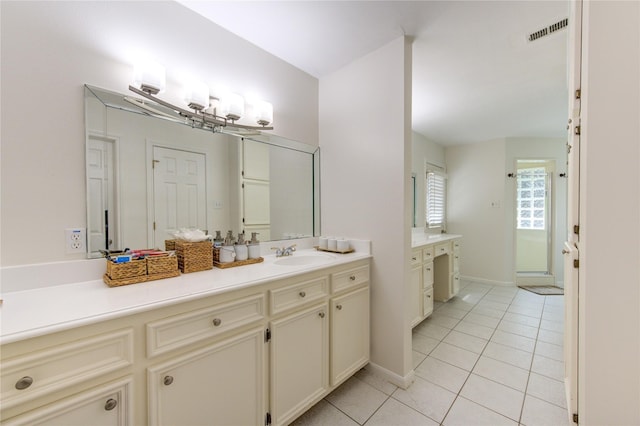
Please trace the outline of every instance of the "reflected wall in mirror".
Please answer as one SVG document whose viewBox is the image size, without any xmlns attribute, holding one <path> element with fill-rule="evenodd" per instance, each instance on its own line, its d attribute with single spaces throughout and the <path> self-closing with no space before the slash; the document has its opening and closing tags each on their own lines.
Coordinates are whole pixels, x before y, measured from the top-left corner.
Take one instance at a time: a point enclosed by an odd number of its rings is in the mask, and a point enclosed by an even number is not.
<svg viewBox="0 0 640 426">
<path fill-rule="evenodd" d="M 100 256 L 99 250 L 150 247 L 164 247 L 164 240 L 170 239 L 173 231 L 180 228 L 200 228 L 210 232 L 231 230 L 236 234 L 242 232 L 248 237 L 255 231 L 262 242 L 319 235 L 319 151 L 317 147 L 258 132 L 250 134 L 233 133 L 233 129 L 215 133 L 189 126 L 178 114 L 145 100 L 144 108 L 132 97 L 85 85 L 85 104 L 87 179 L 87 233 L 89 258 Z"/>
</svg>

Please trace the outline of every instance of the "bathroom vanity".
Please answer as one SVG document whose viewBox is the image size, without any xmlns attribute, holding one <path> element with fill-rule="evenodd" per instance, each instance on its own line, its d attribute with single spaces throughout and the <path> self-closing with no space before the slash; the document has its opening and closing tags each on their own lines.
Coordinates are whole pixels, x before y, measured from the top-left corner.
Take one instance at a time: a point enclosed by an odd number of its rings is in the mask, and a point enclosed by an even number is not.
<svg viewBox="0 0 640 426">
<path fill-rule="evenodd" d="M 412 235 L 412 249 L 410 262 L 411 266 L 411 322 L 412 328 L 433 313 L 434 301 L 447 301 L 458 293 L 460 280 L 459 267 L 461 236 L 452 234 L 442 234 L 430 235 L 422 233 Z"/>
<path fill-rule="evenodd" d="M 104 424 L 121 425 L 166 424 L 287 425 L 369 362 L 369 251 L 332 256 L 311 250 L 300 250 L 289 260 L 266 255 L 263 263 L 235 268 L 210 270 L 142 284 L 110 288 L 97 280 L 5 293 L 1 313 L 2 324 L 1 419 L 3 424 Z"/>
</svg>

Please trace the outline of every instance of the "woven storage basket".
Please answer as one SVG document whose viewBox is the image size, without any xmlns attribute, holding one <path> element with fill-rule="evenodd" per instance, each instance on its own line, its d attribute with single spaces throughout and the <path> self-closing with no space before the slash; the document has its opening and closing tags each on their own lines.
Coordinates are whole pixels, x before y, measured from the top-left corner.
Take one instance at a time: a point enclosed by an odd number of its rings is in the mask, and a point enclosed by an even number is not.
<svg viewBox="0 0 640 426">
<path fill-rule="evenodd" d="M 124 263 L 115 263 L 109 260 L 106 261 L 107 265 L 107 274 L 111 279 L 116 280 L 128 278 L 141 277 L 145 276 L 147 273 L 147 264 L 145 260 L 135 260 Z"/>
<path fill-rule="evenodd" d="M 165 240 L 165 250 L 169 251 L 173 251 L 176 249 L 175 246 L 176 240 Z"/>
<path fill-rule="evenodd" d="M 163 274 L 178 273 L 178 260 L 177 256 L 164 256 L 160 257 L 149 257 L 146 259 L 147 263 L 147 274 L 150 275 Z"/>
<path fill-rule="evenodd" d="M 176 252 L 178 259 L 178 265 L 181 272 L 186 273 L 195 272 L 205 270 L 209 270 L 213 268 L 213 247 L 211 241 L 195 242 L 189 242 L 178 240 L 176 240 Z"/>
</svg>

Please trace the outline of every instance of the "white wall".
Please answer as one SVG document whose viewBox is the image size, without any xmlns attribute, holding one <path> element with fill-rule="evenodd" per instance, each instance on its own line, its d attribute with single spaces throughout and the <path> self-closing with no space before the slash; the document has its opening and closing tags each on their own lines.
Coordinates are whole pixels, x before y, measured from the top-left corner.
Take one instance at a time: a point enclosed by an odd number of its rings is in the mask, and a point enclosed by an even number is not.
<svg viewBox="0 0 640 426">
<path fill-rule="evenodd" d="M 426 205 L 425 192 L 425 177 L 426 169 L 425 164 L 426 162 L 437 165 L 445 169 L 445 150 L 443 146 L 429 140 L 419 133 L 412 132 L 412 173 L 416 173 L 416 228 L 424 227 L 426 219 L 425 212 Z"/>
<path fill-rule="evenodd" d="M 410 180 L 411 132 L 410 128 L 411 106 L 411 53 L 409 41 L 399 38 L 328 76 L 320 80 L 320 132 L 322 191 L 321 217 L 323 234 L 372 239 L 373 259 L 371 273 L 371 361 L 392 375 L 397 383 L 403 384 L 411 370 L 411 337 L 407 306 L 410 241 L 410 217 L 411 195 Z"/>
<path fill-rule="evenodd" d="M 640 425 L 640 304 L 640 2 L 586 1 L 583 6 L 582 93 L 580 182 L 579 355 L 578 401 L 581 425 Z"/>
<path fill-rule="evenodd" d="M 513 285 L 515 281 L 515 179 L 508 178 L 507 174 L 516 171 L 515 162 L 517 158 L 537 158 L 552 159 L 556 161 L 556 174 L 553 181 L 556 189 L 556 204 L 554 250 L 554 264 L 556 275 L 561 280 L 563 267 L 561 249 L 566 233 L 566 179 L 558 178 L 557 173 L 566 171 L 566 154 L 565 141 L 561 139 L 503 138 L 477 144 L 450 146 L 445 149 L 448 178 L 448 232 L 460 234 L 464 237 L 461 252 L 461 275 L 468 279 L 502 285 Z"/>
<path fill-rule="evenodd" d="M 180 80 L 188 76 L 200 79 L 211 85 L 223 84 L 239 92 L 255 91 L 274 104 L 274 133 L 314 145 L 318 145 L 318 80 L 215 25 L 176 2 L 6 2 L 1 2 L 1 138 L 2 142 L 1 177 L 2 187 L 0 232 L 2 236 L 0 265 L 4 266 L 74 259 L 84 256 L 64 254 L 64 228 L 86 226 L 84 149 L 83 84 L 87 83 L 115 91 L 126 92 L 132 76 L 132 65 L 139 56 L 147 55 L 167 67 L 168 88 L 163 98 L 177 103 L 182 101 Z"/>
<path fill-rule="evenodd" d="M 447 209 L 448 233 L 463 234 L 463 243 L 461 249 L 461 275 L 468 279 L 495 284 L 513 284 L 513 262 L 511 234 L 507 233 L 511 210 L 505 208 L 505 138 L 490 141 L 471 145 L 462 145 L 447 147 L 445 151 L 448 176 Z M 492 202 L 500 203 L 498 207 L 491 207 Z"/>
</svg>

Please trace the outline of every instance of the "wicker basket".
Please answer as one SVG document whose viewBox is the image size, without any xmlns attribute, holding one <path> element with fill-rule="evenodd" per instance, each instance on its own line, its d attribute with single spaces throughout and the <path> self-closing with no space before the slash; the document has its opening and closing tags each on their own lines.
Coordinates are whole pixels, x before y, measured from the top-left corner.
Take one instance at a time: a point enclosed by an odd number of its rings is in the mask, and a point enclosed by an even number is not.
<svg viewBox="0 0 640 426">
<path fill-rule="evenodd" d="M 213 269 L 213 247 L 211 241 L 195 242 L 191 242 L 176 240 L 176 252 L 178 259 L 178 265 L 181 272 L 187 273 Z"/>
<path fill-rule="evenodd" d="M 151 275 L 172 273 L 178 273 L 178 260 L 177 256 L 163 256 L 161 257 L 149 257 L 146 259 L 147 263 L 147 274 L 151 276 Z"/>
<path fill-rule="evenodd" d="M 176 240 L 165 240 L 165 250 L 168 251 L 174 251 L 176 248 Z"/>
<path fill-rule="evenodd" d="M 135 260 L 123 263 L 115 263 L 109 260 L 106 261 L 107 265 L 107 269 L 106 273 L 112 280 L 116 280 L 128 278 L 143 277 L 147 274 L 147 264 L 145 260 Z"/>
</svg>

